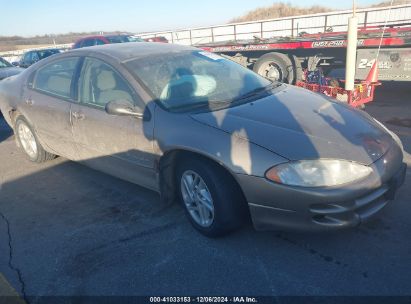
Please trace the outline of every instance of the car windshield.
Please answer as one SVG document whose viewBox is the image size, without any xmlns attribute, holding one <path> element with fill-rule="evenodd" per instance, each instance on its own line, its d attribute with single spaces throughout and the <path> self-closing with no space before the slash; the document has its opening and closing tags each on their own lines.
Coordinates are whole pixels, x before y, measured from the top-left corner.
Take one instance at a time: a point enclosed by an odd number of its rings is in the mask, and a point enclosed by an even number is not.
<svg viewBox="0 0 411 304">
<path fill-rule="evenodd" d="M 129 42 L 145 42 L 142 38 L 130 36 L 127 37 Z"/>
<path fill-rule="evenodd" d="M 60 51 L 56 49 L 52 49 L 50 50 L 46 50 L 38 51 L 39 57 L 41 59 L 43 59 L 55 54 L 60 53 Z"/>
<path fill-rule="evenodd" d="M 186 51 L 157 56 L 151 56 L 126 62 L 127 67 L 140 79 L 152 94 L 155 100 L 168 110 L 173 111 L 185 110 L 202 107 L 213 109 L 227 107 L 240 101 L 245 102 L 270 87 L 281 85 L 277 83 L 273 83 L 242 66 L 232 61 L 219 56 L 215 54 L 202 51 Z"/>
<path fill-rule="evenodd" d="M 124 36 L 106 36 L 106 39 L 111 43 L 121 43 L 128 42 L 127 38 Z"/>
<path fill-rule="evenodd" d="M 2 68 L 11 67 L 12 65 L 2 58 L 0 58 L 0 68 Z"/>
<path fill-rule="evenodd" d="M 117 43 L 134 42 L 140 42 L 144 41 L 140 38 L 133 37 L 131 36 L 123 35 L 119 35 L 117 36 L 106 36 L 107 40 L 109 40 L 110 43 Z"/>
</svg>

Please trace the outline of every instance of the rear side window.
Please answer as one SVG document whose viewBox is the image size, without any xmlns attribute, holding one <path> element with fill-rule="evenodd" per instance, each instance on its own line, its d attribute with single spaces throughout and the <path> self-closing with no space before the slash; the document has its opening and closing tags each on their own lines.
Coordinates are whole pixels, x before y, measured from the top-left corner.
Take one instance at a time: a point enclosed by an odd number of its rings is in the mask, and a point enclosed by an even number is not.
<svg viewBox="0 0 411 304">
<path fill-rule="evenodd" d="M 71 98 L 71 88 L 72 80 L 79 58 L 77 57 L 55 61 L 39 69 L 34 79 L 33 88 L 40 91 L 61 97 L 66 98 Z"/>
</svg>

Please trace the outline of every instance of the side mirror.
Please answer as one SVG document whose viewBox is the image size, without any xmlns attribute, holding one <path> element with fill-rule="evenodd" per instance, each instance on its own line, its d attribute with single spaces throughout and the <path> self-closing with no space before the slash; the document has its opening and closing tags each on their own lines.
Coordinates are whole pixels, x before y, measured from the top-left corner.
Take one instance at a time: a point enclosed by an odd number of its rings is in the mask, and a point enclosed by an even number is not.
<svg viewBox="0 0 411 304">
<path fill-rule="evenodd" d="M 12 65 L 18 67 L 20 66 L 19 62 L 12 62 Z"/>
<path fill-rule="evenodd" d="M 106 104 L 105 109 L 106 113 L 111 114 L 109 115 L 126 116 L 133 116 L 142 119 L 144 116 L 144 114 L 137 111 L 136 110 L 133 104 L 127 100 L 113 100 L 115 101 L 111 101 Z"/>
</svg>

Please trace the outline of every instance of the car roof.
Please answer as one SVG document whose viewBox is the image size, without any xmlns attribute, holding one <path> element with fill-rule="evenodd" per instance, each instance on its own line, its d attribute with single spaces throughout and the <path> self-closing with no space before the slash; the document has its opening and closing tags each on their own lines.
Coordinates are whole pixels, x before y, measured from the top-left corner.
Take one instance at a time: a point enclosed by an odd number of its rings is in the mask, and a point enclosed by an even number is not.
<svg viewBox="0 0 411 304">
<path fill-rule="evenodd" d="M 75 41 L 74 45 L 78 44 L 86 40 L 97 39 L 106 39 L 106 37 L 102 35 L 91 35 L 93 36 L 88 36 L 82 37 Z"/>
<path fill-rule="evenodd" d="M 111 34 L 107 35 L 104 35 L 104 37 L 124 37 L 133 36 L 130 34 Z"/>
<path fill-rule="evenodd" d="M 172 44 L 163 43 L 147 42 L 130 42 L 128 43 L 109 44 L 84 48 L 70 50 L 68 53 L 73 54 L 77 52 L 86 53 L 94 52 L 92 53 L 107 55 L 121 62 L 132 60 L 149 56 L 158 56 L 170 53 L 176 53 L 186 51 L 195 51 L 199 49 L 187 46 Z"/>
<path fill-rule="evenodd" d="M 86 36 L 79 39 L 79 41 L 82 40 L 90 39 L 101 38 L 105 38 L 105 36 L 101 35 L 94 35 L 90 36 Z"/>
</svg>

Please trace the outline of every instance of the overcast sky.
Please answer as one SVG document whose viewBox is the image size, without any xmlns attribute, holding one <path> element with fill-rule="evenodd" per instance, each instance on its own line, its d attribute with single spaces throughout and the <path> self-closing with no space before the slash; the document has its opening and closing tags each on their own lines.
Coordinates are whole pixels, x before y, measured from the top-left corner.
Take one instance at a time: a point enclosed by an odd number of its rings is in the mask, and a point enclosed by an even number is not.
<svg viewBox="0 0 411 304">
<path fill-rule="evenodd" d="M 208 0 L 204 1 L 192 0 L 188 1 L 178 0 L 65 0 L 0 0 L 1 13 L 0 22 L 0 36 L 18 35 L 27 36 L 73 32 L 106 31 L 124 31 L 137 32 L 164 30 L 226 23 L 231 19 L 242 15 L 255 8 L 269 5 L 277 1 L 269 0 Z M 285 2 L 297 5 L 323 5 L 338 9 L 346 9 L 351 7 L 352 0 L 327 1 L 313 0 L 286 0 Z M 357 0 L 358 6 L 364 6 L 381 2 L 381 0 Z"/>
</svg>

